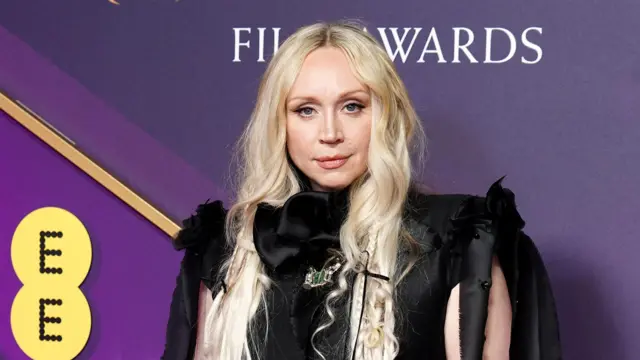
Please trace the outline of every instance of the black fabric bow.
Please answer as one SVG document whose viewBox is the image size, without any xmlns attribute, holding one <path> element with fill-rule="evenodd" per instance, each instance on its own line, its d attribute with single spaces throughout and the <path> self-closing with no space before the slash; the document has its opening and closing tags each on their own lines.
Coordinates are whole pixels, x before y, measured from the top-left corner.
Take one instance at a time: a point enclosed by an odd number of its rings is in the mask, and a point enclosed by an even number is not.
<svg viewBox="0 0 640 360">
<path fill-rule="evenodd" d="M 275 208 L 264 203 L 259 205 L 255 216 L 254 231 L 254 244 L 259 255 L 264 264 L 277 273 L 287 273 L 295 270 L 302 266 L 322 267 L 327 258 L 327 250 L 331 248 L 336 249 L 340 248 L 339 230 L 348 210 L 348 193 L 346 189 L 338 192 L 326 192 L 304 191 L 290 197 L 281 208 Z"/>
</svg>

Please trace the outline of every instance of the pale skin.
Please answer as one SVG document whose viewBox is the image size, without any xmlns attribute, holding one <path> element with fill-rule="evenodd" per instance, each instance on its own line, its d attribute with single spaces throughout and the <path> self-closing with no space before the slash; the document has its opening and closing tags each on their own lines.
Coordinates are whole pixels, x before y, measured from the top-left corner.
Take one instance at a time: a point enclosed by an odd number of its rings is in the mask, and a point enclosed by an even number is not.
<svg viewBox="0 0 640 360">
<path fill-rule="evenodd" d="M 326 191 L 345 188 L 366 171 L 372 118 L 370 93 L 353 74 L 345 57 L 340 51 L 333 48 L 321 48 L 308 55 L 289 93 L 286 104 L 287 109 L 286 113 L 287 149 L 294 163 L 310 180 L 314 190 Z M 338 162 L 339 167 L 327 169 L 327 165 L 320 160 L 327 156 L 337 156 L 343 158 L 342 163 Z"/>
<path fill-rule="evenodd" d="M 287 149 L 295 165 L 311 180 L 312 188 L 318 191 L 329 191 L 345 188 L 366 171 L 372 118 L 370 94 L 354 75 L 345 56 L 340 50 L 330 47 L 317 49 L 307 56 L 286 101 L 287 111 L 286 127 L 287 135 Z M 499 261 L 495 257 L 492 266 L 492 286 L 490 290 L 483 360 L 508 360 L 511 328 L 511 307 L 506 282 Z M 460 360 L 459 315 L 459 285 L 453 289 L 448 303 L 444 329 L 447 360 Z M 204 320 L 207 310 L 211 305 L 211 292 L 202 285 L 199 318 Z M 201 341 L 204 325 L 204 321 L 199 321 L 198 345 Z M 326 157 L 337 157 L 337 160 L 327 160 Z"/>
</svg>

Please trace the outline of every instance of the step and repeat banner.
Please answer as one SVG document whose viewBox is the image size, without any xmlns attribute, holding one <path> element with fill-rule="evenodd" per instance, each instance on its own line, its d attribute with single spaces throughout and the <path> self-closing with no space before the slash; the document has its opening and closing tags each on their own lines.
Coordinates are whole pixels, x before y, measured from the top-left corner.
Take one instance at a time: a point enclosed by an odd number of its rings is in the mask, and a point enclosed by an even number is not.
<svg viewBox="0 0 640 360">
<path fill-rule="evenodd" d="M 636 1 L 511 2 L 507 0 L 474 2 L 398 0 L 391 2 L 329 0 L 316 2 L 285 1 L 119 0 L 0 0 L 0 89 L 68 137 L 76 147 L 177 223 L 208 198 L 228 201 L 231 191 L 227 185 L 231 149 L 252 111 L 260 75 L 281 42 L 300 26 L 318 21 L 357 20 L 379 40 L 395 63 L 423 120 L 429 141 L 423 180 L 436 191 L 483 194 L 494 180 L 506 174 L 505 185 L 513 190 L 527 223 L 526 231 L 535 239 L 548 266 L 557 299 L 565 358 L 582 360 L 631 359 L 639 352 L 640 286 L 628 277 L 637 271 L 639 195 L 640 171 L 640 4 Z M 69 354 L 77 351 L 79 359 L 156 359 L 162 352 L 164 327 L 181 254 L 173 251 L 167 236 L 3 113 L 0 117 L 0 337 L 0 359 L 23 359 L 62 344 L 59 317 L 78 320 L 78 338 L 67 343 Z M 25 319 L 12 318 L 11 305 L 38 294 L 49 271 L 70 268 L 58 297 L 43 298 Z M 81 239 L 83 264 L 63 264 L 66 237 Z M 32 240 L 24 249 L 14 250 L 11 244 L 24 237 Z M 73 303 L 80 313 L 68 314 L 62 308 Z M 28 329 L 41 336 L 22 341 Z"/>
</svg>

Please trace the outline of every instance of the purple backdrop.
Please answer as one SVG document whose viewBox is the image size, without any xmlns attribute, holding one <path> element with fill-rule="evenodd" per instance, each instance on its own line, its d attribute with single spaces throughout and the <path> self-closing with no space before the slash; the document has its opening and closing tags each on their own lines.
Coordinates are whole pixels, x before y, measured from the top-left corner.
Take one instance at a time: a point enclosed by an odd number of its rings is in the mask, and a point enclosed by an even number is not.
<svg viewBox="0 0 640 360">
<path fill-rule="evenodd" d="M 490 182 L 507 173 L 506 185 L 515 191 L 530 233 L 546 259 L 557 295 L 566 359 L 633 359 L 640 350 L 639 312 L 635 307 L 640 300 L 640 286 L 626 277 L 638 270 L 635 254 L 639 252 L 636 223 L 640 200 L 635 192 L 639 179 L 640 98 L 640 4 L 636 1 L 542 1 L 526 3 L 491 0 L 481 2 L 407 1 L 380 4 L 363 1 L 304 3 L 280 0 L 262 1 L 122 1 L 119 7 L 104 1 L 68 0 L 64 2 L 3 0 L 0 7 L 0 87 L 26 104 L 77 142 L 78 146 L 176 220 L 188 215 L 197 203 L 211 198 L 227 198 L 229 190 L 225 187 L 230 149 L 249 115 L 264 62 L 260 62 L 260 27 L 264 27 L 265 58 L 273 48 L 273 28 L 278 28 L 281 41 L 298 26 L 318 20 L 360 17 L 380 40 L 383 33 L 395 49 L 392 27 L 411 28 L 404 44 L 409 44 L 417 28 L 421 29 L 406 60 L 394 59 L 426 126 L 430 140 L 425 179 L 439 192 L 484 193 Z M 499 64 L 483 63 L 485 48 L 484 27 L 502 27 L 514 33 L 518 49 L 510 60 Z M 476 37 L 470 49 L 480 63 L 471 63 L 462 55 L 460 63 L 452 63 L 456 27 L 468 28 Z M 176 259 L 164 242 L 155 242 L 164 252 L 137 264 L 142 273 L 156 262 L 171 265 L 157 286 L 172 287 Z M 0 179 L 0 191 L 14 194 L 6 218 L 20 218 L 27 209 L 32 210 L 31 193 L 18 192 Z M 439 63 L 435 53 L 419 59 L 432 27 L 436 29 L 445 62 Z M 536 59 L 536 52 L 524 46 L 520 36 L 529 27 L 542 28 L 542 33 L 530 32 L 527 39 L 539 46 L 544 56 L 533 65 L 522 64 L 521 58 Z M 142 351 L 133 345 L 108 338 L 107 326 L 90 340 L 127 351 Z M 490 48 L 495 59 L 509 54 L 509 38 L 496 33 Z M 124 208 L 116 216 L 129 216 L 129 223 L 118 231 L 144 229 L 150 226 Z M 142 356 L 155 358 L 163 338 L 155 335 L 144 341 L 149 350 Z M 241 47 L 236 63 L 234 29 L 251 28 L 251 33 L 239 31 L 239 42 L 251 41 L 251 48 Z M 156 312 L 156 321 L 164 320 L 164 309 L 147 309 L 148 300 L 129 305 Z M 127 244 L 151 243 L 157 235 L 132 238 Z M 96 282 L 96 290 L 116 286 L 119 279 Z M 130 327 L 144 332 L 147 322 L 137 322 Z M 109 358 L 110 353 L 95 352 L 95 358 Z M 7 171 L 14 174 L 22 169 L 11 164 Z M 11 139 L 1 129 L 0 142 Z M 112 305 L 103 303 L 106 315 Z M 105 237 L 96 228 L 94 237 Z"/>
<path fill-rule="evenodd" d="M 73 165 L 0 110 L 0 167 L 3 171 L 0 180 L 0 262 L 0 359 L 28 359 L 15 343 L 10 326 L 10 313 L 12 302 L 21 285 L 12 268 L 10 256 L 11 239 L 18 224 L 28 213 L 41 207 L 54 206 L 68 210 L 82 221 L 91 237 L 93 253 L 92 267 L 81 289 L 84 293 L 92 310 L 92 332 L 86 347 L 77 359 L 156 359 L 160 357 L 171 295 L 179 267 L 180 254 L 172 249 L 167 236 Z"/>
</svg>

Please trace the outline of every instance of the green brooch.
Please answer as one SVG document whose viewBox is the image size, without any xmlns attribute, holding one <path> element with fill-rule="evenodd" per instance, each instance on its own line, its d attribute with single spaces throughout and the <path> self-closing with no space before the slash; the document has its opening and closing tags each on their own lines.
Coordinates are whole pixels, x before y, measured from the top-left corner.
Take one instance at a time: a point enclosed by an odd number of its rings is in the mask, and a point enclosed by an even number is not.
<svg viewBox="0 0 640 360">
<path fill-rule="evenodd" d="M 305 277 L 305 281 L 303 285 L 304 289 L 309 289 L 323 286 L 333 282 L 332 278 L 334 273 L 343 265 L 339 262 L 337 262 L 332 265 L 328 267 L 323 268 L 319 271 L 312 267 L 310 267 Z"/>
</svg>

